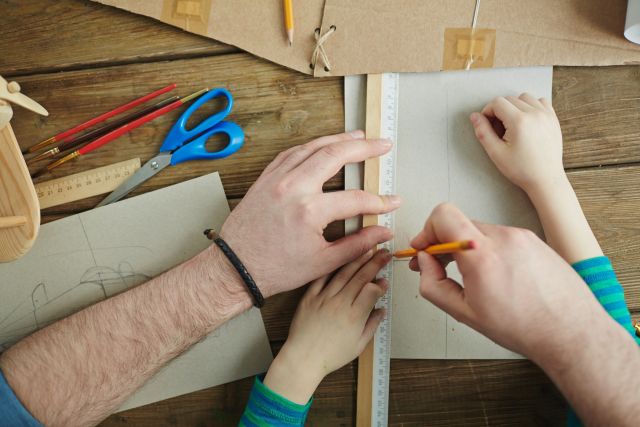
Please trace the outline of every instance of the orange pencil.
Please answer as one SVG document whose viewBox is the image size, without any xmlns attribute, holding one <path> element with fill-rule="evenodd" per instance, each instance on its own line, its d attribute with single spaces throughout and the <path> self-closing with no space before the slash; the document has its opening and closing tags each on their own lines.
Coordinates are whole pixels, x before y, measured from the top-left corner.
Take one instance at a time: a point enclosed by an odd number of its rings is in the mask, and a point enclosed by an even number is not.
<svg viewBox="0 0 640 427">
<path fill-rule="evenodd" d="M 292 4 L 292 0 L 283 0 L 284 9 L 285 27 L 288 40 L 290 46 L 293 44 L 294 26 L 293 9 Z"/>
<path fill-rule="evenodd" d="M 472 240 L 466 240 L 464 241 L 458 241 L 432 245 L 423 250 L 432 255 L 448 254 L 476 248 L 476 243 Z M 397 258 L 407 258 L 416 256 L 418 251 L 415 249 L 412 248 L 403 250 L 397 251 L 392 255 Z"/>
</svg>

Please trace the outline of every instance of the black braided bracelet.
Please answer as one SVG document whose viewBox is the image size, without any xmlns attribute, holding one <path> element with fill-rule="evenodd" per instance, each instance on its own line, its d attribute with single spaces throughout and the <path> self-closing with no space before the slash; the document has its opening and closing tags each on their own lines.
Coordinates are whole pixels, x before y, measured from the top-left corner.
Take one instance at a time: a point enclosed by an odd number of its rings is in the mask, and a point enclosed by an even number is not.
<svg viewBox="0 0 640 427">
<path fill-rule="evenodd" d="M 255 307 L 260 308 L 264 305 L 264 298 L 255 282 L 246 268 L 235 253 L 223 239 L 212 229 L 208 229 L 203 232 L 207 238 L 211 240 L 219 247 L 237 271 L 244 282 L 253 298 Z"/>
</svg>

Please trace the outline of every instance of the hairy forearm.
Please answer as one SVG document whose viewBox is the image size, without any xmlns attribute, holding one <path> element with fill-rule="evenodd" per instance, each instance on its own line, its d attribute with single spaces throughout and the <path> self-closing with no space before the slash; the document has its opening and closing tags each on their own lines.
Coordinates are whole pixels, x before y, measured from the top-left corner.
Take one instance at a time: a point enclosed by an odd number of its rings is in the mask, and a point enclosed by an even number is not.
<svg viewBox="0 0 640 427">
<path fill-rule="evenodd" d="M 576 411 L 582 421 L 588 425 L 601 426 L 635 426 L 640 416 L 640 407 L 637 403 L 637 392 L 640 388 L 640 373 L 637 368 L 640 364 L 640 351 L 632 338 L 602 311 L 598 310 L 591 319 L 585 319 L 582 331 L 566 337 L 560 345 L 543 349 L 540 357 L 534 360 L 544 369 Z"/>
<path fill-rule="evenodd" d="M 579 201 L 567 177 L 564 175 L 556 181 L 527 191 L 530 198 L 536 209 L 545 233 L 547 243 L 570 264 L 586 259 L 603 255 L 602 251 L 581 208 Z"/>
<path fill-rule="evenodd" d="M 217 327 L 251 306 L 250 298 L 227 260 L 214 246 L 181 265 L 136 288 L 94 305 L 47 327 L 20 341 L 0 356 L 0 366 L 7 380 L 27 409 L 44 424 L 53 426 L 94 425 L 114 411 L 138 388 L 166 363 L 200 340 Z"/>
</svg>

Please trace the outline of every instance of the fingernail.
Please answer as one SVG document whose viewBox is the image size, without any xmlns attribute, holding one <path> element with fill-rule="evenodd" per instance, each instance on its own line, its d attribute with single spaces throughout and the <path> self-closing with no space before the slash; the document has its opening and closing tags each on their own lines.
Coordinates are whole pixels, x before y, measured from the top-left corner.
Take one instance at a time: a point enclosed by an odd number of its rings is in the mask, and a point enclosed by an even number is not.
<svg viewBox="0 0 640 427">
<path fill-rule="evenodd" d="M 384 263 L 385 266 L 392 258 L 392 254 L 386 249 L 381 249 L 379 252 L 379 257 L 380 261 Z"/>
<path fill-rule="evenodd" d="M 479 114 L 477 112 L 473 112 L 470 116 L 470 119 L 473 124 L 476 124 L 478 122 L 479 118 Z"/>
<path fill-rule="evenodd" d="M 389 203 L 393 206 L 397 207 L 401 205 L 402 203 L 402 199 L 400 196 L 396 195 L 388 195 L 390 196 L 386 196 Z"/>
<path fill-rule="evenodd" d="M 378 140 L 381 145 L 386 148 L 390 148 L 393 144 L 391 140 L 387 139 L 382 139 Z"/>
<path fill-rule="evenodd" d="M 355 139 L 362 139 L 364 136 L 364 132 L 361 130 L 354 130 L 356 131 L 349 132 L 349 135 Z"/>
</svg>

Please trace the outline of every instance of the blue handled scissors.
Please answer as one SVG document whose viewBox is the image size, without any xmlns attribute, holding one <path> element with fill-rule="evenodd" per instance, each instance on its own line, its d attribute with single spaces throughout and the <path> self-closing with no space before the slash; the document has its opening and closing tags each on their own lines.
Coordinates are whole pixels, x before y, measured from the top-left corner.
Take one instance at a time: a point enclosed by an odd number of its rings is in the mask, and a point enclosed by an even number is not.
<svg viewBox="0 0 640 427">
<path fill-rule="evenodd" d="M 169 165 L 176 165 L 186 161 L 203 159 L 212 160 L 223 158 L 231 155 L 240 149 L 244 142 L 244 134 L 242 130 L 237 124 L 222 120 L 230 114 L 233 104 L 232 94 L 224 88 L 216 88 L 207 92 L 195 101 L 180 117 L 170 130 L 160 148 L 160 153 L 150 160 L 140 169 L 105 198 L 98 206 L 103 206 L 118 201 Z M 224 109 L 208 117 L 192 129 L 186 130 L 186 124 L 191 115 L 206 102 L 221 96 L 226 98 L 227 104 Z M 206 150 L 206 141 L 215 134 L 225 134 L 229 140 L 228 144 L 221 150 L 213 152 Z"/>
</svg>

